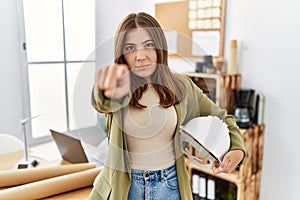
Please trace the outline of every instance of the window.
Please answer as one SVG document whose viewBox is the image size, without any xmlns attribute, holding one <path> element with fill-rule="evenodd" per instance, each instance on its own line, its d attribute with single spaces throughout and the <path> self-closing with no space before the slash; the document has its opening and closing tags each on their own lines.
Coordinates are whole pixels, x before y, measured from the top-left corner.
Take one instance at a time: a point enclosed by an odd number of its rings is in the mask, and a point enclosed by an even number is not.
<svg viewBox="0 0 300 200">
<path fill-rule="evenodd" d="M 19 0 L 23 14 L 19 17 L 24 18 L 20 27 L 24 32 L 23 50 L 25 50 L 25 60 L 24 65 L 27 70 L 23 70 L 28 84 L 24 84 L 25 97 L 25 116 L 41 115 L 32 120 L 30 125 L 31 139 L 37 139 L 50 135 L 49 128 L 65 132 L 89 127 L 96 126 L 96 120 L 95 113 L 90 104 L 90 95 L 93 83 L 95 64 L 94 49 L 95 51 L 95 9 L 94 0 Z"/>
</svg>

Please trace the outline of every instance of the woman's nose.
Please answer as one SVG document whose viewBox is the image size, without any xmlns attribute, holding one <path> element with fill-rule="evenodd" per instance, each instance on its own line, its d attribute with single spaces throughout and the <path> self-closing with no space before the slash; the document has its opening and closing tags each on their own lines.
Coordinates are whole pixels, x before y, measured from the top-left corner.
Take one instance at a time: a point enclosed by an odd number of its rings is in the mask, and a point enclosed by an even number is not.
<svg viewBox="0 0 300 200">
<path fill-rule="evenodd" d="M 146 51 L 143 49 L 138 49 L 136 52 L 136 60 L 144 60 L 146 57 Z"/>
</svg>

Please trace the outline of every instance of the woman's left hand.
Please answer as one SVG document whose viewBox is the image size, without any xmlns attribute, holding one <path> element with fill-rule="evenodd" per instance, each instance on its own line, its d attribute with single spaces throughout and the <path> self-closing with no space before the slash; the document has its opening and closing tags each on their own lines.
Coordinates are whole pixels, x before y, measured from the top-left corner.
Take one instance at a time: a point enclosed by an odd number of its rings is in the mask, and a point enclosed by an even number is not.
<svg viewBox="0 0 300 200">
<path fill-rule="evenodd" d="M 228 152 L 227 152 L 224 157 L 221 163 L 221 164 L 218 165 L 217 161 L 214 162 L 212 168 L 214 173 L 217 174 L 222 172 L 227 173 L 231 173 L 237 166 L 243 158 L 244 156 L 244 152 L 241 150 L 233 150 Z"/>
</svg>

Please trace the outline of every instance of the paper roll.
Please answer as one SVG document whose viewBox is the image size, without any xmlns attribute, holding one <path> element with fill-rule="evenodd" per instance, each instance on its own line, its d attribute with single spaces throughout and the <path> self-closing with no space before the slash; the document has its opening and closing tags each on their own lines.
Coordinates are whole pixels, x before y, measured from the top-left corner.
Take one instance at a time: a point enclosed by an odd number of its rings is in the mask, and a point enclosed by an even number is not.
<svg viewBox="0 0 300 200">
<path fill-rule="evenodd" d="M 92 185 L 96 176 L 100 173 L 102 168 L 96 168 L 78 172 L 69 174 L 52 178 L 39 181 L 19 186 L 14 187 L 0 191 L 0 199 L 6 199 L 4 200 L 15 199 L 39 199 L 70 191 L 86 187 Z"/>
<path fill-rule="evenodd" d="M 77 172 L 86 170 L 91 169 L 96 167 L 96 163 L 82 163 L 78 164 L 71 164 L 52 167 L 40 168 L 25 169 L 15 170 L 10 170 L 0 171 L 0 187 L 6 187 L 24 184 L 42 180 L 45 179 L 51 178 L 63 175 Z"/>
<path fill-rule="evenodd" d="M 237 72 L 237 55 L 238 51 L 237 46 L 237 40 L 231 40 L 230 43 L 229 56 L 227 68 L 227 73 L 230 74 L 236 74 Z"/>
</svg>

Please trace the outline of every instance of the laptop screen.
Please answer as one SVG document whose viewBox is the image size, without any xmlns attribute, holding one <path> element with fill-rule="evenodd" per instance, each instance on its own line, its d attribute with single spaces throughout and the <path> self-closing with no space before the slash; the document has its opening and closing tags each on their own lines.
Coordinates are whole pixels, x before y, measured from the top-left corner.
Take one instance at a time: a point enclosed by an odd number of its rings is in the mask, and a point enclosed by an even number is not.
<svg viewBox="0 0 300 200">
<path fill-rule="evenodd" d="M 85 152 L 80 141 L 80 140 L 62 133 L 55 131 L 50 129 L 51 134 L 56 144 L 63 159 L 71 163 L 84 163 L 88 162 L 88 160 Z"/>
</svg>

